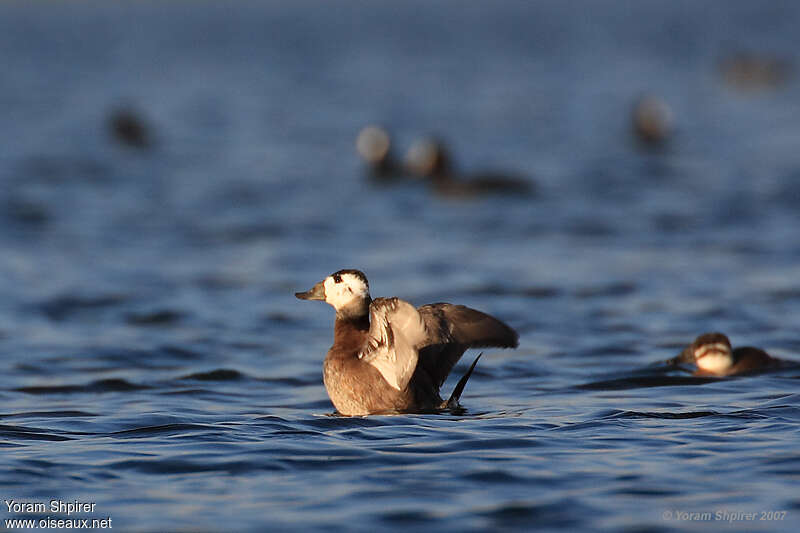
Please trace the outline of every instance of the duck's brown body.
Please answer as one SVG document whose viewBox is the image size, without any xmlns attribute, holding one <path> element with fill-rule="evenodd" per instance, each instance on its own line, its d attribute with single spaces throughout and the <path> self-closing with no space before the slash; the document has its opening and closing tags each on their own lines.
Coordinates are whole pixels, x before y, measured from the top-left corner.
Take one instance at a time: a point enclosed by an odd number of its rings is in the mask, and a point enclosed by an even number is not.
<svg viewBox="0 0 800 533">
<path fill-rule="evenodd" d="M 413 379 L 401 392 L 391 387 L 375 367 L 357 356 L 368 341 L 369 322 L 366 316 L 359 320 L 337 319 L 334 328 L 334 342 L 327 354 L 323 364 L 323 380 L 330 399 L 339 413 L 351 415 L 364 415 L 372 413 L 412 410 L 417 408 L 414 396 L 410 390 L 413 386 Z"/>
<path fill-rule="evenodd" d="M 528 196 L 535 192 L 533 183 L 524 177 L 511 175 L 499 172 L 483 172 L 464 175 L 456 171 L 451 158 L 443 142 L 436 140 L 431 140 L 418 143 L 409 151 L 407 167 L 414 174 L 429 181 L 435 191 L 444 196 L 465 198 L 499 194 Z"/>
</svg>

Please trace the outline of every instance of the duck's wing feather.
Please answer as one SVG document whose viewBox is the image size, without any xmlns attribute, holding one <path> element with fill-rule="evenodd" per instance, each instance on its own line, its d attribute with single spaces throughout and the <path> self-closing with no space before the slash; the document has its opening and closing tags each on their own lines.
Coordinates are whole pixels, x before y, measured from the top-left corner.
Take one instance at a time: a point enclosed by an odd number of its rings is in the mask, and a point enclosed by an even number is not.
<svg viewBox="0 0 800 533">
<path fill-rule="evenodd" d="M 496 318 L 466 306 L 443 303 L 436 303 L 419 307 L 418 312 L 424 322 L 427 336 L 420 351 L 420 364 L 436 385 L 441 386 L 454 366 L 467 348 L 480 347 L 498 347 L 513 348 L 518 346 L 518 334 L 510 327 Z"/>
<path fill-rule="evenodd" d="M 478 347 L 516 347 L 518 343 L 518 334 L 509 326 L 497 319 L 487 314 L 465 306 L 446 303 L 436 303 L 419 307 L 418 312 L 424 321 L 428 332 L 427 344 L 438 344 L 457 343 L 469 348 Z"/>
<path fill-rule="evenodd" d="M 358 356 L 361 360 L 374 366 L 391 386 L 398 390 L 403 390 L 409 382 L 416 368 L 418 361 L 418 349 L 427 336 L 424 322 L 418 311 L 411 304 L 397 298 L 376 298 L 370 305 L 370 327 L 366 344 Z"/>
</svg>

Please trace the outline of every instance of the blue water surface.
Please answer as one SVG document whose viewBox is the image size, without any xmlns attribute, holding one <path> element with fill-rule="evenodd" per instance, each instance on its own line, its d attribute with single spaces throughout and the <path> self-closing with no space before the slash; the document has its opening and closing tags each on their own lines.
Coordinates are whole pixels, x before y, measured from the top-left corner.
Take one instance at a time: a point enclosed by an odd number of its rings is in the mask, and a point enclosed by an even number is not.
<svg viewBox="0 0 800 533">
<path fill-rule="evenodd" d="M 699 378 L 661 364 L 704 331 L 724 331 L 735 345 L 759 345 L 781 359 L 800 361 L 800 86 L 795 72 L 800 48 L 800 4 L 793 2 L 361 2 L 180 2 L 15 2 L 0 3 L 0 104 L 0 469 L 3 527 L 9 519 L 111 518 L 120 531 L 419 530 L 796 531 L 800 520 L 800 370 L 722 379 Z M 444 300 L 472 306 L 503 319 L 521 333 L 518 350 L 487 349 L 462 397 L 463 413 L 359 417 L 335 417 L 321 380 L 322 359 L 332 340 L 333 309 L 292 296 L 342 267 L 365 271 L 374 296 L 399 296 L 418 305 Z M 375 121 L 391 129 L 398 158 L 418 138 L 434 135 L 447 140 L 460 170 L 503 169 L 525 176 L 538 192 L 535 196 L 443 197 L 421 183 L 372 185 L 353 147 L 359 128 Z M 630 135 L 630 106 L 646 92 L 670 104 L 675 126 L 668 144 L 647 150 Z M 109 133 L 109 117 L 120 109 L 139 114 L 149 139 L 144 147 L 122 144 Z M 774 63 L 775 74 L 753 84 L 726 73 L 726 60 L 744 52 Z M 8 502 L 49 502 L 95 502 L 90 513 L 12 511 Z M 468 353 L 442 389 L 447 396 L 476 353 Z"/>
</svg>

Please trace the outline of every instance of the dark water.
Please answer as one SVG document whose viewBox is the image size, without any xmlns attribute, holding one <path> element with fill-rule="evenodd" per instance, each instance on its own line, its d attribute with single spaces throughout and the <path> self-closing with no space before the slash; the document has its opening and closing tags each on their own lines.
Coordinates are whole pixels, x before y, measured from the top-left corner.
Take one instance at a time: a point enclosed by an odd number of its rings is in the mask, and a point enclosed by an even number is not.
<svg viewBox="0 0 800 533">
<path fill-rule="evenodd" d="M 95 503 L 94 513 L 10 512 L 4 502 L 2 518 L 110 518 L 121 531 L 262 531 L 270 529 L 543 529 L 795 531 L 800 520 L 800 371 L 720 380 L 702 379 L 658 365 L 703 331 L 724 330 L 736 345 L 755 344 L 782 358 L 800 360 L 800 85 L 793 72 L 763 86 L 741 86 L 720 75 L 720 60 L 743 50 L 795 64 L 800 46 L 800 5 L 795 2 L 498 2 L 97 3 L 17 2 L 0 3 L 0 104 L 0 430 L 2 499 L 21 502 L 78 501 Z M 487 350 L 462 398 L 465 414 L 336 418 L 321 383 L 321 362 L 332 336 L 332 309 L 293 298 L 332 271 L 347 267 L 365 270 L 375 295 L 401 296 L 417 304 L 446 300 L 474 306 L 504 319 L 522 334 L 518 351 Z M 503 168 L 525 174 L 538 185 L 539 196 L 449 200 L 416 185 L 369 187 L 352 145 L 360 126 L 377 121 L 392 127 L 401 153 L 416 137 L 434 133 L 448 139 L 462 169 Z M 630 103 L 642 92 L 658 93 L 674 110 L 675 134 L 666 148 L 645 152 L 629 136 Z M 123 146 L 108 136 L 108 115 L 118 108 L 134 109 L 146 120 L 149 148 Z M 443 389 L 447 395 L 474 354 L 468 354 Z"/>
</svg>

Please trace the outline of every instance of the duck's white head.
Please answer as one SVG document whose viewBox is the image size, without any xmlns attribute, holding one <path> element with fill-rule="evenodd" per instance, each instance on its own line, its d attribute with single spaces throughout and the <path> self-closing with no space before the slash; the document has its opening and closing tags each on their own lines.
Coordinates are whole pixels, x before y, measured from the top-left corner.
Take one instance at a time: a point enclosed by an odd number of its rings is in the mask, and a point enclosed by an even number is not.
<svg viewBox="0 0 800 533">
<path fill-rule="evenodd" d="M 711 373 L 722 373 L 728 370 L 733 364 L 732 348 L 728 337 L 721 333 L 708 333 L 698 337 L 692 344 L 691 351 L 694 361 L 698 368 Z"/>
<path fill-rule="evenodd" d="M 371 300 L 368 281 L 366 277 L 361 271 L 353 269 L 343 269 L 328 276 L 323 280 L 314 285 L 310 291 L 294 293 L 297 298 L 307 300 L 320 300 L 332 305 L 339 315 L 353 315 L 360 316 L 367 312 Z"/>
<path fill-rule="evenodd" d="M 405 166 L 412 174 L 419 178 L 434 177 L 450 172 L 452 170 L 449 156 L 446 148 L 443 142 L 435 139 L 424 139 L 416 142 L 410 147 L 405 156 Z"/>
<path fill-rule="evenodd" d="M 356 142 L 356 147 L 357 151 L 362 158 L 368 162 L 374 164 L 378 163 L 385 159 L 389 153 L 391 142 L 390 137 L 387 131 L 381 127 L 372 125 L 362 129 L 358 135 Z"/>
</svg>

